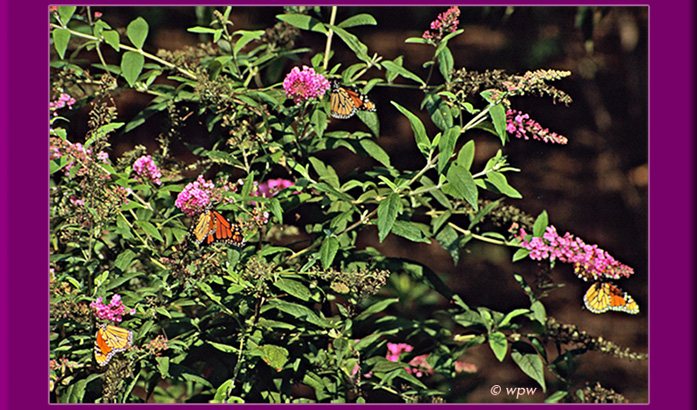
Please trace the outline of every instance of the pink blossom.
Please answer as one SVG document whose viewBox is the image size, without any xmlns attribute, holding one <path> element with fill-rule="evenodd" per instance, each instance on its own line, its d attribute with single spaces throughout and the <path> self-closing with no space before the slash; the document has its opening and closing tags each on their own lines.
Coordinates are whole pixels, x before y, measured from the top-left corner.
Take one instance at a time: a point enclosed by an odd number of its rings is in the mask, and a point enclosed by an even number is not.
<svg viewBox="0 0 697 410">
<path fill-rule="evenodd" d="M 98 18 L 102 17 L 103 13 L 101 12 L 95 11 L 94 13 L 94 17 L 98 19 Z"/>
<path fill-rule="evenodd" d="M 152 159 L 150 155 L 142 156 L 135 161 L 133 165 L 133 168 L 136 173 L 138 178 L 143 178 L 148 179 L 154 182 L 155 184 L 160 185 L 161 183 L 160 177 L 162 176 L 160 171 L 157 166 Z"/>
<path fill-rule="evenodd" d="M 95 301 L 91 302 L 90 307 L 95 309 L 95 316 L 101 320 L 108 320 L 115 324 L 122 321 L 122 316 L 126 314 L 135 314 L 135 309 L 130 309 L 128 312 L 126 307 L 122 303 L 120 294 L 114 294 L 109 305 L 103 304 L 102 301 L 102 297 L 98 297 Z"/>
<path fill-rule="evenodd" d="M 49 102 L 49 107 L 50 111 L 54 111 L 65 107 L 67 104 L 68 108 L 72 108 L 72 106 L 77 101 L 68 94 L 62 93 L 55 101 Z M 55 111 L 53 115 L 57 115 Z"/>
<path fill-rule="evenodd" d="M 294 185 L 294 182 L 281 178 L 276 178 L 278 179 L 273 179 L 260 183 L 256 187 L 256 192 L 253 192 L 252 195 L 257 196 L 261 196 L 267 198 L 271 197 L 283 189 Z"/>
<path fill-rule="evenodd" d="M 552 261 L 558 260 L 565 263 L 570 263 L 574 265 L 575 272 L 582 280 L 616 279 L 623 277 L 628 277 L 634 273 L 633 268 L 620 263 L 605 251 L 601 249 L 596 245 L 588 245 L 581 239 L 567 232 L 563 236 L 559 236 L 554 226 L 548 226 L 542 237 L 533 237 L 529 240 L 525 240 L 526 232 L 521 228 L 519 234 L 515 236 L 521 240 L 521 246 L 530 251 L 529 255 L 530 259 L 539 260 L 548 259 Z"/>
<path fill-rule="evenodd" d="M 283 87 L 285 91 L 287 98 L 292 98 L 297 106 L 303 102 L 313 98 L 322 97 L 330 87 L 328 80 L 323 75 L 315 73 L 314 69 L 304 66 L 302 72 L 298 67 L 294 67 L 286 77 L 283 83 Z"/>
<path fill-rule="evenodd" d="M 544 128 L 537 122 L 529 118 L 529 115 L 515 110 L 508 110 L 506 113 L 506 118 L 507 124 L 506 129 L 508 133 L 514 135 L 518 138 L 529 140 L 531 136 L 533 139 L 545 142 L 563 144 L 568 144 L 568 138 L 553 132 L 550 132 L 549 129 Z"/>
<path fill-rule="evenodd" d="M 433 373 L 433 369 L 426 360 L 429 355 L 425 354 L 414 357 L 409 363 L 411 367 L 404 369 L 408 372 L 415 375 L 416 377 L 420 377 L 424 375 L 429 375 Z M 387 359 L 394 362 L 398 362 L 401 354 L 413 351 L 413 347 L 404 343 L 387 343 L 388 352 L 386 356 Z"/>
<path fill-rule="evenodd" d="M 425 31 L 422 36 L 422 38 L 433 41 L 433 43 L 437 43 L 441 41 L 445 35 L 456 31 L 459 24 L 458 18 L 460 14 L 460 8 L 454 5 L 444 12 L 439 14 L 437 19 L 430 23 L 430 29 L 433 31 Z"/>
<path fill-rule="evenodd" d="M 199 176 L 197 180 L 186 185 L 184 189 L 179 194 L 175 202 L 175 206 L 182 210 L 188 217 L 201 212 L 209 207 L 210 207 L 214 193 L 215 185 L 213 182 L 205 180 L 202 176 Z"/>
</svg>

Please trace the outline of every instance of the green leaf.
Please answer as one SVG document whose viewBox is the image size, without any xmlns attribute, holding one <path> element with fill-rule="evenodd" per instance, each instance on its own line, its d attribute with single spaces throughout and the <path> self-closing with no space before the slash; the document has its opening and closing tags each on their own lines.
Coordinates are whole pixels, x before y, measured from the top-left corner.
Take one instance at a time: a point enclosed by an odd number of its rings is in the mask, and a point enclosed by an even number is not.
<svg viewBox="0 0 697 410">
<path fill-rule="evenodd" d="M 263 30 L 250 31 L 244 30 L 240 30 L 234 33 L 237 34 L 241 34 L 241 38 L 236 41 L 233 51 L 234 55 L 237 55 L 240 50 L 250 42 L 258 39 L 264 34 Z"/>
<path fill-rule="evenodd" d="M 421 229 L 414 223 L 409 221 L 395 220 L 391 232 L 396 235 L 401 236 L 414 242 L 430 243 L 430 241 Z"/>
<path fill-rule="evenodd" d="M 544 366 L 542 360 L 535 350 L 529 343 L 517 342 L 512 346 L 511 357 L 523 372 L 534 380 L 538 382 L 543 389 L 543 391 L 546 391 L 546 386 L 544 376 Z"/>
<path fill-rule="evenodd" d="M 409 119 L 415 138 L 417 145 L 419 149 L 423 154 L 427 155 L 430 148 L 430 142 L 426 133 L 425 127 L 421 121 L 417 116 L 406 109 L 397 103 L 393 101 L 391 103 L 401 112 Z"/>
<path fill-rule="evenodd" d="M 331 265 L 335 257 L 339 247 L 339 243 L 335 237 L 327 237 L 323 242 L 319 252 L 321 262 L 324 268 L 324 269 L 328 269 Z"/>
<path fill-rule="evenodd" d="M 449 128 L 453 127 L 453 118 L 450 109 L 441 96 L 437 94 L 430 93 L 425 96 L 425 106 L 433 122 L 440 130 L 444 131 Z"/>
<path fill-rule="evenodd" d="M 544 325 L 546 324 L 546 310 L 543 304 L 538 300 L 532 303 L 530 309 L 533 313 L 534 318 L 541 324 Z"/>
<path fill-rule="evenodd" d="M 530 254 L 530 250 L 522 248 L 517 250 L 513 256 L 512 261 L 515 262 L 525 258 Z"/>
<path fill-rule="evenodd" d="M 272 197 L 269 201 L 269 205 L 271 212 L 274 216 L 276 219 L 278 224 L 281 225 L 283 224 L 283 210 L 280 204 L 280 201 L 276 198 Z"/>
<path fill-rule="evenodd" d="M 563 390 L 559 390 L 552 394 L 547 398 L 546 398 L 544 402 L 547 403 L 556 403 L 560 402 L 563 398 L 567 396 L 568 392 Z"/>
<path fill-rule="evenodd" d="M 52 31 L 52 36 L 55 48 L 60 58 L 63 59 L 71 36 L 69 29 L 57 28 Z"/>
<path fill-rule="evenodd" d="M 327 29 L 323 23 L 316 19 L 312 17 L 307 15 L 295 14 L 281 14 L 276 16 L 276 18 L 298 28 L 305 30 L 309 30 L 323 33 L 327 33 Z"/>
<path fill-rule="evenodd" d="M 311 120 L 312 127 L 316 134 L 318 138 L 322 137 L 328 125 L 328 118 L 326 114 L 323 110 L 315 108 L 312 112 L 310 122 Z"/>
<path fill-rule="evenodd" d="M 377 22 L 373 16 L 369 14 L 363 13 L 350 17 L 338 24 L 338 27 L 347 28 L 362 25 L 377 25 Z"/>
<path fill-rule="evenodd" d="M 548 216 L 545 210 L 543 210 L 536 219 L 536 220 L 533 226 L 533 237 L 542 237 L 545 231 L 549 224 L 548 220 Z"/>
<path fill-rule="evenodd" d="M 118 255 L 113 265 L 122 272 L 125 272 L 130 265 L 132 261 L 136 256 L 134 252 L 129 249 L 127 249 Z"/>
<path fill-rule="evenodd" d="M 295 280 L 284 278 L 280 278 L 274 282 L 274 285 L 282 291 L 287 293 L 295 297 L 304 301 L 308 301 L 312 295 L 309 289 L 301 282 Z"/>
<path fill-rule="evenodd" d="M 438 161 L 437 165 L 438 173 L 441 173 L 449 162 L 453 154 L 458 139 L 461 133 L 461 129 L 458 125 L 453 127 L 449 128 L 443 133 L 438 145 L 439 149 Z"/>
<path fill-rule="evenodd" d="M 336 189 L 340 189 L 340 184 L 338 176 L 335 171 L 331 166 L 326 165 L 320 160 L 315 157 L 310 157 L 309 160 L 312 164 L 315 170 L 319 176 L 321 180 L 327 183 L 332 187 Z"/>
<path fill-rule="evenodd" d="M 505 357 L 507 351 L 508 343 L 504 334 L 500 332 L 496 331 L 489 335 L 488 339 L 490 348 L 491 348 L 499 362 L 502 362 Z"/>
<path fill-rule="evenodd" d="M 160 357 L 156 357 L 158 371 L 163 379 L 166 379 L 170 377 L 169 371 L 170 365 L 170 361 L 168 356 L 164 356 Z"/>
<path fill-rule="evenodd" d="M 144 64 L 144 56 L 137 52 L 129 51 L 124 54 L 122 58 L 121 65 L 122 74 L 129 84 L 132 88 L 139 76 L 143 68 Z"/>
<path fill-rule="evenodd" d="M 67 27 L 68 22 L 70 21 L 77 7 L 73 6 L 59 6 L 58 9 L 58 14 L 60 18 L 61 23 L 65 26 Z"/>
<path fill-rule="evenodd" d="M 475 144 L 473 140 L 469 140 L 460 150 L 456 162 L 468 170 L 470 170 L 473 160 L 475 152 Z"/>
<path fill-rule="evenodd" d="M 506 117 L 504 105 L 500 103 L 491 107 L 489 112 L 492 119 L 493 124 L 497 134 L 501 140 L 502 145 L 505 145 L 507 137 L 506 130 Z"/>
<path fill-rule="evenodd" d="M 392 61 L 383 61 L 382 66 L 389 72 L 398 74 L 405 78 L 410 79 L 425 86 L 425 82 L 419 77 L 405 68 L 399 65 Z"/>
<path fill-rule="evenodd" d="M 382 164 L 389 168 L 391 164 L 389 156 L 376 142 L 369 138 L 363 138 L 358 142 L 364 150 L 373 158 Z"/>
<path fill-rule="evenodd" d="M 380 131 L 380 127 L 379 118 L 376 112 L 364 111 L 360 110 L 356 112 L 356 116 L 369 128 L 371 132 L 376 138 L 379 137 Z"/>
<path fill-rule="evenodd" d="M 438 47 L 436 52 L 436 56 L 438 60 L 439 69 L 446 82 L 450 82 L 452 76 L 452 72 L 454 64 L 454 60 L 451 52 L 447 46 L 447 42 L 441 42 Z"/>
<path fill-rule="evenodd" d="M 114 50 L 118 52 L 120 48 L 120 37 L 117 31 L 113 30 L 107 30 L 102 32 L 102 36 L 107 44 L 111 46 Z"/>
<path fill-rule="evenodd" d="M 141 227 L 145 233 L 146 233 L 150 236 L 160 241 L 164 241 L 160 233 L 160 230 L 156 228 L 153 224 L 147 221 L 139 220 L 135 221 L 135 225 Z"/>
<path fill-rule="evenodd" d="M 358 322 L 366 319 L 370 316 L 377 313 L 382 312 L 390 305 L 399 301 L 399 298 L 393 298 L 389 299 L 384 299 L 377 302 L 373 304 L 368 307 L 362 312 L 354 318 L 354 322 Z"/>
<path fill-rule="evenodd" d="M 478 198 L 478 191 L 472 175 L 469 170 L 458 164 L 452 164 L 447 173 L 447 180 L 455 191 L 454 196 L 466 200 L 473 207 L 475 211 L 478 210 L 478 206 L 477 202 Z"/>
<path fill-rule="evenodd" d="M 486 181 L 492 184 L 499 192 L 512 198 L 522 198 L 522 196 L 516 189 L 509 185 L 506 178 L 504 174 L 497 172 L 493 171 L 488 173 L 487 176 Z"/>
<path fill-rule="evenodd" d="M 278 371 L 283 367 L 288 360 L 289 353 L 288 350 L 280 346 L 268 344 L 260 346 L 261 353 L 262 351 L 261 357 L 269 366 Z"/>
<path fill-rule="evenodd" d="M 240 352 L 238 348 L 230 345 L 209 341 L 207 340 L 206 343 L 210 345 L 215 348 L 215 349 L 225 353 L 235 353 Z"/>
<path fill-rule="evenodd" d="M 127 35 L 132 44 L 138 49 L 142 49 L 149 30 L 148 24 L 142 17 L 138 17 L 130 23 L 127 27 Z"/>
<path fill-rule="evenodd" d="M 403 206 L 401 199 L 397 193 L 393 192 L 387 198 L 380 202 L 377 209 L 377 223 L 379 236 L 379 240 L 381 243 L 390 232 L 398 215 L 402 212 Z"/>
<path fill-rule="evenodd" d="M 307 307 L 278 299 L 270 299 L 262 310 L 262 314 L 266 309 L 277 309 L 294 317 L 323 328 L 327 328 L 331 326 L 326 320 L 318 316 L 314 311 Z"/>
<path fill-rule="evenodd" d="M 516 309 L 505 315 L 505 316 L 497 326 L 499 327 L 503 327 L 507 325 L 512 319 L 516 317 L 527 313 L 531 311 L 528 309 Z"/>
<path fill-rule="evenodd" d="M 330 26 L 332 29 L 342 40 L 355 54 L 357 58 L 368 63 L 370 59 L 367 54 L 368 52 L 368 48 L 365 44 L 360 41 L 358 37 L 341 28 L 337 26 Z"/>
</svg>

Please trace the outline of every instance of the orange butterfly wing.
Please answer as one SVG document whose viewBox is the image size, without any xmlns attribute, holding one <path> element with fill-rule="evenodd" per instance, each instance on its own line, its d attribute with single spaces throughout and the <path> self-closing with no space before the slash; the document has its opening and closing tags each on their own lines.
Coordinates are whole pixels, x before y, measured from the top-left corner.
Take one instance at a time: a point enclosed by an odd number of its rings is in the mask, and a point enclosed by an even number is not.
<svg viewBox="0 0 697 410">
<path fill-rule="evenodd" d="M 210 210 L 211 214 L 210 223 L 210 233 L 206 240 L 206 244 L 211 244 L 217 241 L 228 243 L 237 246 L 243 246 L 245 242 L 238 226 L 230 223 L 221 214 L 214 210 Z"/>
<path fill-rule="evenodd" d="M 330 100 L 331 115 L 336 118 L 343 119 L 349 118 L 354 115 L 357 110 L 368 111 L 374 112 L 376 109 L 375 105 L 371 102 L 367 96 L 356 91 L 339 85 L 336 81 L 332 85 Z"/>
</svg>

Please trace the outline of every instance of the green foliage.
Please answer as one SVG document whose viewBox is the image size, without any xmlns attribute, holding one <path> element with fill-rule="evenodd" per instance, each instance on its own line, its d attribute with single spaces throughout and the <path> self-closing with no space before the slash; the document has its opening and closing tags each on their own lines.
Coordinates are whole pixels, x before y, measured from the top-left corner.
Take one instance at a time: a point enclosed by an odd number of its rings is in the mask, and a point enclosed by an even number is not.
<svg viewBox="0 0 697 410">
<path fill-rule="evenodd" d="M 124 29 L 130 45 L 105 20 L 86 18 L 82 9 L 61 6 L 52 21 L 52 40 L 65 70 L 84 79 L 101 77 L 100 87 L 79 99 L 91 102 L 84 149 L 69 141 L 67 130 L 79 125 L 56 116 L 51 126 L 51 173 L 51 366 L 52 400 L 58 402 L 314 402 L 368 402 L 378 398 L 407 402 L 449 398 L 449 380 L 470 377 L 460 370 L 461 358 L 470 348 L 487 343 L 498 362 L 510 361 L 546 390 L 545 367 L 555 376 L 562 364 L 549 362 L 542 340 L 547 336 L 547 313 L 542 294 L 516 275 L 521 291 L 529 296 L 530 305 L 505 313 L 466 304 L 431 267 L 360 245 L 359 235 L 374 235 L 380 244 L 390 237 L 415 244 L 443 247 L 456 264 L 472 239 L 517 249 L 513 261 L 529 256 L 517 237 L 487 224 L 505 198 L 522 198 L 505 176 L 515 171 L 500 150 L 482 166 L 476 161 L 471 130 L 487 125 L 503 145 L 506 141 L 505 90 L 486 94 L 478 103 L 466 102 L 448 91 L 455 66 L 447 42 L 464 31 L 448 33 L 436 47 L 427 66 L 437 67 L 446 84 L 433 84 L 429 74 L 411 72 L 402 65 L 403 56 L 387 62 L 359 39 L 353 28 L 379 25 L 370 14 L 360 13 L 337 23 L 316 8 L 294 7 L 279 15 L 273 30 L 235 30 L 230 8 L 212 11 L 210 19 L 189 30 L 216 45 L 195 51 L 148 53 L 148 24 L 142 16 L 135 19 Z M 398 169 L 390 153 L 378 143 L 380 111 L 357 113 L 369 132 L 331 128 L 327 97 L 295 104 L 284 95 L 281 72 L 300 56 L 309 58 L 316 73 L 380 92 L 401 76 L 423 91 L 422 112 L 411 112 L 404 102 L 390 101 L 410 123 L 414 142 L 425 161 L 420 168 Z M 199 174 L 217 188 L 213 207 L 241 230 L 245 243 L 196 246 L 189 231 L 196 220 L 177 203 Z M 100 368 L 92 357 L 98 321 L 89 303 L 117 295 L 130 310 L 117 326 L 134 331 L 133 344 Z M 111 138 L 148 126 L 154 118 L 165 119 L 152 158 L 162 171 L 161 183 L 144 175 L 135 164 L 147 151 L 138 145 L 120 157 L 104 160 Z M 358 62 L 345 68 L 333 59 L 333 51 L 292 47 L 297 36 L 306 35 L 338 38 Z M 111 98 L 125 88 L 152 96 L 150 105 L 127 120 L 118 114 Z M 329 151 L 370 159 L 367 169 L 345 172 L 324 159 Z M 209 132 L 208 145 L 200 146 L 184 138 L 187 118 Z M 181 139 L 198 160 L 188 165 L 172 155 L 171 143 Z M 291 182 L 263 196 L 260 188 L 280 175 Z M 538 238 L 550 223 L 544 211 L 529 229 Z M 97 50 L 99 61 L 91 64 L 80 58 L 82 48 Z M 67 53 L 70 39 L 82 41 L 73 55 Z M 420 48 L 429 43 L 412 38 L 406 42 Z M 54 89 L 66 91 L 61 79 L 53 78 Z M 560 401 L 567 395 L 556 391 L 548 400 Z M 107 62 L 104 47 L 117 56 Z"/>
</svg>

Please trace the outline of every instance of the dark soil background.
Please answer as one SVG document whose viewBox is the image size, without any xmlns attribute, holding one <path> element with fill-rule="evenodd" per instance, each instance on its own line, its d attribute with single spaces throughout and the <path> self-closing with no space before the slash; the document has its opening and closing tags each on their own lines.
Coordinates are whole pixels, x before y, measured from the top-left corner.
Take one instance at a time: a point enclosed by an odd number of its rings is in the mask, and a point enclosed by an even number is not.
<svg viewBox="0 0 697 410">
<path fill-rule="evenodd" d="M 577 26 L 579 7 L 461 8 L 460 25 L 466 32 L 449 42 L 457 67 L 471 70 L 504 69 L 511 74 L 542 68 L 572 71 L 571 76 L 551 84 L 569 94 L 574 100 L 570 106 L 553 105 L 549 98 L 519 97 L 512 100 L 514 108 L 529 113 L 533 119 L 570 140 L 565 146 L 513 139 L 503 149 L 512 165 L 523 170 L 507 177 L 524 198 L 507 202 L 534 216 L 545 210 L 561 234 L 567 231 L 610 252 L 616 259 L 635 268 L 635 276 L 618 282 L 619 286 L 631 294 L 641 307 L 641 314 L 634 316 L 616 312 L 597 315 L 583 309 L 582 296 L 589 285 L 577 279 L 570 266 L 557 265 L 552 276 L 555 282 L 566 284 L 544 301 L 549 315 L 561 322 L 576 324 L 582 330 L 645 354 L 648 349 L 648 7 L 621 7 L 593 9 L 594 25 Z M 512 251 L 472 242 L 455 267 L 446 251 L 436 245 L 413 244 L 390 236 L 380 245 L 375 232 L 364 232 L 360 239 L 365 246 L 375 246 L 387 255 L 408 257 L 427 264 L 450 284 L 471 307 L 481 305 L 503 311 L 526 306 L 528 300 L 511 274 L 518 272 L 531 282 L 537 269 L 533 263 L 511 263 Z M 419 36 L 445 7 L 341 7 L 337 21 L 359 13 L 371 13 L 379 24 L 352 29 L 368 47 L 370 56 L 376 52 L 388 60 L 403 54 L 405 67 L 425 77 L 426 70 L 420 65 L 432 57 L 432 46 L 403 43 L 406 38 Z M 193 7 L 95 7 L 113 28 L 123 27 L 139 15 L 149 22 L 150 32 L 145 50 L 153 52 L 161 48 L 174 50 L 198 44 L 202 39 L 185 29 L 199 24 Z M 393 99 L 416 113 L 423 94 L 416 90 L 375 87 L 369 96 L 377 104 L 381 127 L 379 142 L 400 169 L 415 169 L 425 162 L 416 148 L 408 121 L 388 102 Z M 453 385 L 452 397 L 469 402 L 540 401 L 555 389 L 550 385 L 547 394 L 517 399 L 491 395 L 489 390 L 494 383 L 506 387 L 535 387 L 535 383 L 522 373 L 508 357 L 502 364 L 497 361 L 486 344 L 469 351 L 465 359 L 478 367 L 478 374 Z M 593 352 L 583 356 L 575 378 L 579 388 L 596 381 L 624 395 L 630 402 L 648 402 L 648 361 L 632 362 Z M 277 7 L 235 7 L 230 17 L 237 29 L 260 30 L 274 25 L 274 16 L 283 12 Z M 116 156 L 140 143 L 156 150 L 157 128 L 140 127 L 131 133 L 113 139 L 112 144 Z M 126 91 L 115 97 L 121 120 L 128 120 L 147 105 L 150 97 Z M 484 133 L 475 136 L 477 152 L 473 169 L 477 169 L 501 147 L 496 137 Z M 342 149 L 325 155 L 341 176 L 365 163 Z M 296 47 L 310 47 L 317 52 L 324 51 L 324 37 L 317 33 L 304 33 Z M 349 65 L 357 62 L 345 45 L 335 37 L 336 60 Z M 349 130 L 365 126 L 356 119 L 329 125 Z M 207 135 L 198 135 L 203 127 L 192 127 L 192 142 L 205 143 Z M 309 63 L 310 55 L 286 68 Z M 174 148 L 187 161 L 186 148 Z M 383 75 L 373 70 L 366 77 Z M 428 130 L 431 137 L 436 133 L 435 127 Z M 556 379 L 547 373 L 548 383 Z"/>
</svg>

